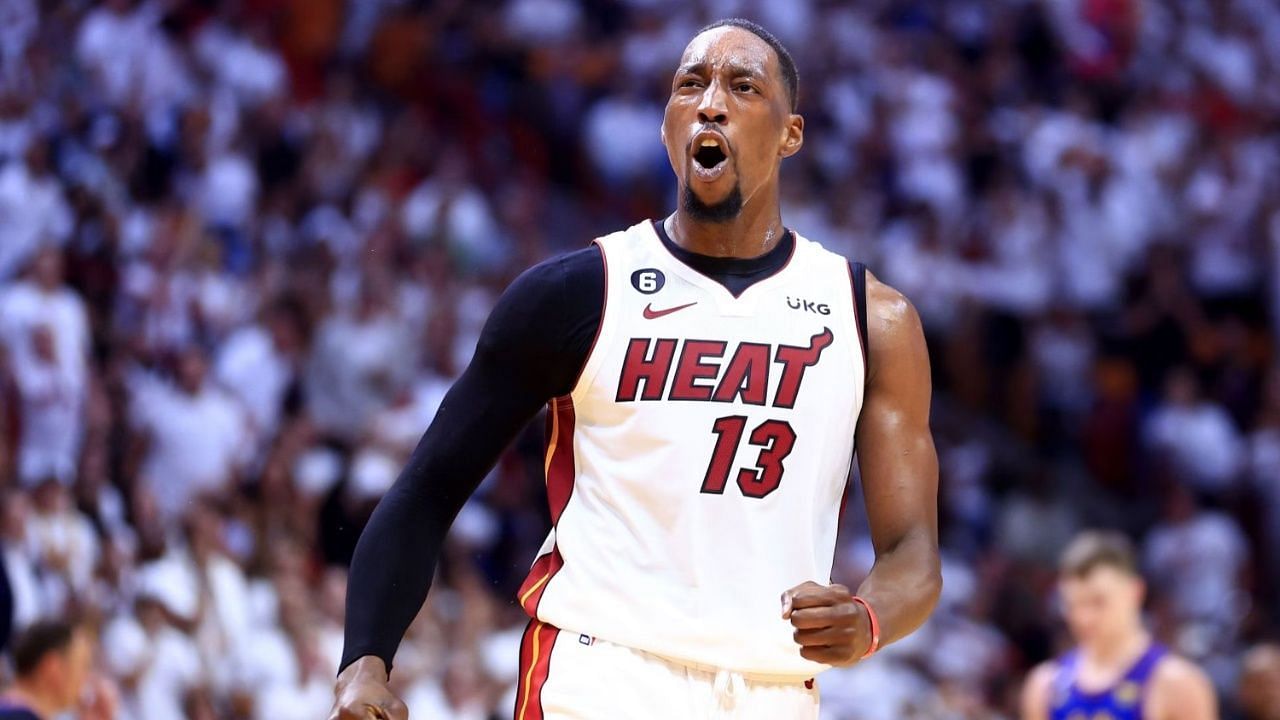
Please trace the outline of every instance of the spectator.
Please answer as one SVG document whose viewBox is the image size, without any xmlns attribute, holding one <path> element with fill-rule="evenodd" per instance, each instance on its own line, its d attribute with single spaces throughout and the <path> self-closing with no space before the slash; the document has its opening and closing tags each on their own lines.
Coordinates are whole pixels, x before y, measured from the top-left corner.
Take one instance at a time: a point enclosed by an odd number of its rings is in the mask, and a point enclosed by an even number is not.
<svg viewBox="0 0 1280 720">
<path fill-rule="evenodd" d="M 89 12 L 80 26 L 75 42 L 76 56 L 92 74 L 96 88 L 108 103 L 116 107 L 134 106 L 143 109 L 168 110 L 189 97 L 195 90 L 186 58 L 170 41 L 161 28 L 163 14 L 159 5 L 131 0 L 112 0 Z"/>
<path fill-rule="evenodd" d="M 12 160 L 0 166 L 0 233 L 6 240 L 0 244 L 0 281 L 12 277 L 45 242 L 60 246 L 66 242 L 73 228 L 74 220 L 62 186 L 51 166 L 47 138 L 36 138 L 29 143 L 23 160 Z"/>
<path fill-rule="evenodd" d="M 236 397 L 243 406 L 252 424 L 252 434 L 259 451 L 263 451 L 279 431 L 287 393 L 296 379 L 305 342 L 302 312 L 295 302 L 281 301 L 267 309 L 261 322 L 243 327 L 229 336 L 223 343 L 215 360 L 214 374 L 222 389 Z"/>
<path fill-rule="evenodd" d="M 84 303 L 76 293 L 63 285 L 63 264 L 61 252 L 45 248 L 34 257 L 30 279 L 15 283 L 5 292 L 0 292 L 0 341 L 8 348 L 14 379 L 22 404 L 22 433 L 18 448 L 18 477 L 29 485 L 50 476 L 68 484 L 73 479 L 83 430 L 83 410 L 89 379 L 89 327 Z"/>
<path fill-rule="evenodd" d="M 191 501 L 201 496 L 222 494 L 236 486 L 246 450 L 244 417 L 238 405 L 223 391 L 206 379 L 207 361 L 202 351 L 190 347 L 177 360 L 176 385 L 141 374 L 132 379 L 130 414 L 136 437 L 134 453 L 140 460 L 137 476 L 138 491 L 153 497 L 162 516 L 170 523 L 180 518 Z"/>
<path fill-rule="evenodd" d="M 32 493 L 32 511 L 27 524 L 26 537 L 30 554 L 37 559 L 46 611 L 51 614 L 65 613 L 87 598 L 101 553 L 99 538 L 91 522 L 73 507 L 69 491 L 58 480 L 50 479 L 37 486 Z"/>
<path fill-rule="evenodd" d="M 1190 368 L 1174 369 L 1167 381 L 1163 404 L 1154 411 L 1146 423 L 1147 442 L 1152 452 L 1168 457 L 1179 477 L 1199 491 L 1220 496 L 1234 487 L 1237 481 L 1243 450 L 1241 439 L 1228 413 L 1219 405 L 1203 397 L 1197 381 Z"/>
<path fill-rule="evenodd" d="M 1245 601 L 1241 591 L 1241 575 L 1249 560 L 1249 545 L 1237 522 L 1227 514 L 1198 507 L 1191 491 L 1176 485 L 1169 493 L 1163 520 L 1154 527 L 1145 541 L 1144 568 L 1153 585 L 1172 603 L 1173 610 L 1178 620 L 1208 623 L 1220 633 L 1235 633 Z"/>
<path fill-rule="evenodd" d="M 198 651 L 189 637 L 175 626 L 173 619 L 175 610 L 173 592 L 150 583 L 142 586 L 135 604 L 129 613 L 114 618 L 104 629 L 103 642 L 106 653 L 106 666 L 123 684 L 120 705 L 120 720 L 186 720 L 184 705 L 202 688 L 203 672 Z"/>
<path fill-rule="evenodd" d="M 319 428 L 341 438 L 354 438 L 379 406 L 391 397 L 395 383 L 404 381 L 411 369 L 405 329 L 388 307 L 387 289 L 371 280 L 361 282 L 355 307 L 349 312 L 338 313 L 319 327 L 315 344 L 306 371 L 305 381 L 311 418 Z"/>
<path fill-rule="evenodd" d="M 79 709 L 78 717 L 88 720 L 109 720 L 114 716 L 113 701 L 108 686 L 89 682 L 89 675 L 93 654 L 93 643 L 87 631 L 63 621 L 48 621 L 32 625 L 16 638 L 13 648 L 15 682 L 0 698 L 0 717 L 4 720 L 51 720 L 65 711 Z M 82 697 L 88 685 L 99 697 Z"/>
<path fill-rule="evenodd" d="M 32 552 L 29 539 L 30 502 L 25 494 L 9 490 L 0 506 L 0 552 L 4 553 L 3 563 L 12 601 L 12 627 L 17 632 L 37 621 L 44 614 L 52 611 L 51 604 L 46 602 L 44 591 L 39 579 L 40 559 Z"/>
</svg>

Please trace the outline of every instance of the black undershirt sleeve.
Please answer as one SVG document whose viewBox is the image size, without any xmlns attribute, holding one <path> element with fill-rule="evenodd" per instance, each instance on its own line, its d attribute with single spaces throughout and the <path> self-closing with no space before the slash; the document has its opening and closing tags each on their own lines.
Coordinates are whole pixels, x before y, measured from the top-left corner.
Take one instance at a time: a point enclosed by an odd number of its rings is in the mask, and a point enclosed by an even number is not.
<svg viewBox="0 0 1280 720">
<path fill-rule="evenodd" d="M 396 482 L 378 504 L 355 549 L 348 582 L 344 649 L 339 671 L 367 654 L 382 658 L 389 670 L 401 639 L 426 598 L 448 530 L 458 512 L 517 434 L 551 398 L 570 393 L 589 352 L 601 320 L 605 283 L 603 261 L 598 247 L 593 246 L 539 264 L 518 277 L 500 298 L 483 328 L 473 359 L 448 393 Z"/>
</svg>

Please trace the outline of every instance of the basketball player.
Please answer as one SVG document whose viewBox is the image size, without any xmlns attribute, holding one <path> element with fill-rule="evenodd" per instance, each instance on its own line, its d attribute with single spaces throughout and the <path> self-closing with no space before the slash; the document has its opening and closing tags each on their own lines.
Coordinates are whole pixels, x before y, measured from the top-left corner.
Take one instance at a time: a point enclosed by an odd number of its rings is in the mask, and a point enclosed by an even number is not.
<svg viewBox="0 0 1280 720">
<path fill-rule="evenodd" d="M 1190 662 L 1169 652 L 1152 638 L 1142 624 L 1141 615 L 1145 586 L 1137 572 L 1133 547 L 1120 533 L 1092 531 L 1080 534 L 1065 550 L 1060 566 L 1059 589 L 1066 622 L 1079 647 L 1058 659 L 1035 668 L 1023 688 L 1022 720 L 1215 720 L 1218 716 L 1214 690 L 1203 672 Z"/>
<path fill-rule="evenodd" d="M 531 618 L 522 643 L 515 718 L 817 718 L 816 674 L 833 665 L 851 665 L 921 625 L 941 591 L 936 521 L 937 461 L 928 425 L 931 374 L 918 314 L 901 294 L 783 225 L 779 205 L 779 164 L 802 148 L 804 121 L 796 112 L 797 73 L 788 52 L 767 30 L 735 19 L 705 28 L 688 43 L 675 73 L 660 133 L 678 182 L 678 208 L 666 219 L 643 222 L 527 271 L 504 293 L 487 322 L 472 362 L 451 390 L 400 478 L 377 508 L 355 551 L 349 583 L 345 650 L 332 719 L 405 718 L 404 706 L 386 689 L 391 660 L 403 633 L 425 599 L 437 556 L 455 514 L 514 435 L 544 405 L 548 405 L 547 487 L 553 527 L 517 598 Z M 856 593 L 829 580 L 855 439 L 876 557 L 874 568 Z"/>
</svg>

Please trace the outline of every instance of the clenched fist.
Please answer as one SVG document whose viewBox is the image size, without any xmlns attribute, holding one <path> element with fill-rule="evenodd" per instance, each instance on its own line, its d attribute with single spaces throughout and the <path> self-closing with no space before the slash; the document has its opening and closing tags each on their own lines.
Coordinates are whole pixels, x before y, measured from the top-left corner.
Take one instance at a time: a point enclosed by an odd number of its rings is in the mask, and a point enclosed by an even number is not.
<svg viewBox="0 0 1280 720">
<path fill-rule="evenodd" d="M 801 656 L 809 660 L 836 666 L 852 665 L 864 656 L 873 643 L 870 620 L 864 607 L 853 599 L 847 587 L 837 584 L 822 586 L 810 580 L 784 592 L 782 596 L 782 617 L 790 621 L 794 628 L 793 638 L 800 647 Z"/>
<path fill-rule="evenodd" d="M 339 675 L 335 689 L 335 703 L 328 720 L 408 720 L 408 708 L 388 689 L 388 674 L 382 659 L 366 655 L 350 665 Z"/>
</svg>

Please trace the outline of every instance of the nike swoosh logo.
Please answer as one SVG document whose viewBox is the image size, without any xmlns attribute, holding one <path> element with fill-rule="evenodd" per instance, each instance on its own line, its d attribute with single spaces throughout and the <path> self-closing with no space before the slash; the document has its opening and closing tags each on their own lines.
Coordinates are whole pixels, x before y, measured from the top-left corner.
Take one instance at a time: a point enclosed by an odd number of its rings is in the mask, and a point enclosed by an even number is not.
<svg viewBox="0 0 1280 720">
<path fill-rule="evenodd" d="M 692 306 L 697 304 L 697 300 L 690 303 L 661 310 L 653 310 L 651 302 L 643 309 L 643 317 L 646 319 L 656 319 L 664 316 Z"/>
</svg>

